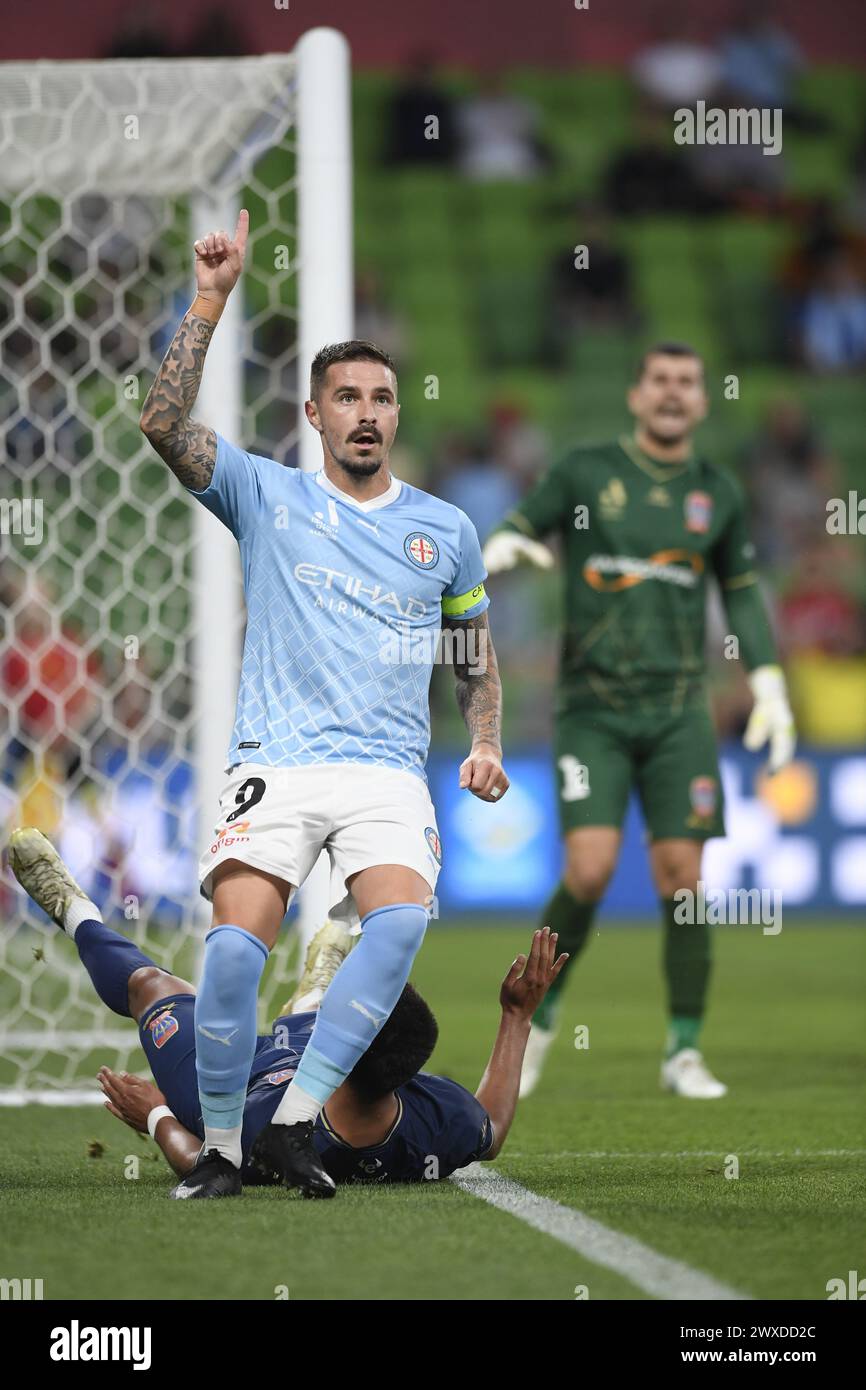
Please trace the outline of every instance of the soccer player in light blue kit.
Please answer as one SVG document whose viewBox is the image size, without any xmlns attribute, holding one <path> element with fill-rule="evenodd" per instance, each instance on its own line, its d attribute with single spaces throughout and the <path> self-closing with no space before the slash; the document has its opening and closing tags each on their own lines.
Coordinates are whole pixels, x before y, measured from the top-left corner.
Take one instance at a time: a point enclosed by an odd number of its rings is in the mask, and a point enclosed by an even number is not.
<svg viewBox="0 0 866 1390">
<path fill-rule="evenodd" d="M 197 1070 L 205 1138 L 197 1166 L 172 1192 L 177 1199 L 239 1195 L 243 1107 L 255 1047 L 257 986 L 291 898 L 325 848 L 331 861 L 331 917 L 361 921 L 361 940 L 337 972 L 323 1002 L 301 1064 L 257 1146 L 262 1162 L 308 1196 L 330 1197 L 336 1190 L 312 1143 L 313 1125 L 324 1103 L 349 1074 L 397 1003 L 423 938 L 441 861 L 439 836 L 424 773 L 429 737 L 428 691 L 439 630 L 447 630 L 461 708 L 473 745 L 460 770 L 460 785 L 486 802 L 496 801 L 509 787 L 500 762 L 501 687 L 487 622 L 483 566 L 476 531 L 462 511 L 392 477 L 388 462 L 399 414 L 394 363 L 372 343 L 354 341 L 323 348 L 313 361 L 307 418 L 323 439 L 323 469 L 313 476 L 249 454 L 190 417 L 212 333 L 242 269 L 250 219 L 242 210 L 235 233 L 215 232 L 195 243 L 197 294 L 164 359 L 143 407 L 140 428 L 180 481 L 235 534 L 241 551 L 248 619 L 235 725 L 217 826 L 200 864 L 201 890 L 214 904 L 195 1012 Z"/>
</svg>

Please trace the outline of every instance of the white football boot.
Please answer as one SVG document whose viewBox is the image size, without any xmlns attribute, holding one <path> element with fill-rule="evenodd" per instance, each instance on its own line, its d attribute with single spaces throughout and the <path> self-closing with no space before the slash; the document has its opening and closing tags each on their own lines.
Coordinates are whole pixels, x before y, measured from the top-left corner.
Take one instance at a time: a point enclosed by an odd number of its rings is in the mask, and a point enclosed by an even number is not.
<svg viewBox="0 0 866 1390">
<path fill-rule="evenodd" d="M 295 991 L 282 1010 L 282 1015 L 295 1014 L 314 1010 L 318 1008 L 328 986 L 352 948 L 355 940 L 348 928 L 327 920 L 310 941 L 306 954 L 304 969 Z"/>
<path fill-rule="evenodd" d="M 533 1092 L 539 1081 L 547 1053 L 557 1034 L 557 1029 L 546 1030 L 533 1022 L 528 1038 L 522 1068 L 519 1089 L 519 1098 L 525 1098 Z"/>
<path fill-rule="evenodd" d="M 726 1095 L 728 1088 L 711 1074 L 704 1063 L 701 1053 L 693 1048 L 684 1048 L 662 1063 L 660 1080 L 662 1088 L 682 1097 L 700 1099 L 717 1099 Z"/>
</svg>

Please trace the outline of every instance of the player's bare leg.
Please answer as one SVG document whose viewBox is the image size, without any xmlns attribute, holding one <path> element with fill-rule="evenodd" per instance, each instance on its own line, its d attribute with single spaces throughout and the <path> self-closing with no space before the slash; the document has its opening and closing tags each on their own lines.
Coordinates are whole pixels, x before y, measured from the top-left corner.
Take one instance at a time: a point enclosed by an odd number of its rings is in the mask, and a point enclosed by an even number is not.
<svg viewBox="0 0 866 1390">
<path fill-rule="evenodd" d="M 212 929 L 227 924 L 237 925 L 262 941 L 269 950 L 273 948 L 286 912 L 289 895 L 293 886 L 274 875 L 254 868 L 237 860 L 225 860 L 214 872 Z"/>
<path fill-rule="evenodd" d="M 347 884 L 352 894 L 358 913 L 362 920 L 371 912 L 385 907 L 403 903 L 410 903 L 424 906 L 429 903 L 431 896 L 430 886 L 417 872 L 405 866 L 384 864 L 368 868 L 352 876 Z"/>
<path fill-rule="evenodd" d="M 538 1084 L 547 1055 L 557 1033 L 558 1000 L 568 971 L 585 945 L 598 903 L 603 896 L 614 871 L 620 850 L 621 831 L 613 826 L 586 826 L 567 832 L 564 841 L 565 863 L 562 880 L 544 909 L 541 924 L 557 933 L 561 948 L 569 958 L 533 1018 L 522 1069 L 519 1096 L 524 1098 L 532 1093 Z"/>
<path fill-rule="evenodd" d="M 704 1014 L 711 965 L 709 928 L 706 923 L 691 920 L 679 921 L 674 896 L 679 890 L 690 890 L 693 902 L 701 872 L 703 840 L 682 837 L 656 840 L 650 848 L 652 872 L 664 911 L 664 967 L 668 991 L 670 1025 L 665 1058 L 662 1063 L 660 1080 L 662 1087 L 682 1097 L 700 1099 L 716 1099 L 724 1096 L 728 1089 L 708 1071 L 697 1045 Z"/>
<path fill-rule="evenodd" d="M 129 978 L 127 993 L 130 1015 L 137 1023 L 152 1008 L 164 999 L 183 994 L 194 995 L 196 991 L 191 983 L 164 970 L 156 965 L 139 967 Z"/>
</svg>

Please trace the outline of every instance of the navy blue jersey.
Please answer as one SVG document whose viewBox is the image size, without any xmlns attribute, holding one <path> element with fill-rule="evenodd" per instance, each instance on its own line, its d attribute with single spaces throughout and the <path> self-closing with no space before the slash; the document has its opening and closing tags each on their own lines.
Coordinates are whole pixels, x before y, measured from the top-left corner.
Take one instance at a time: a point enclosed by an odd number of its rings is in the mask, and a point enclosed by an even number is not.
<svg viewBox="0 0 866 1390">
<path fill-rule="evenodd" d="M 391 1131 L 380 1144 L 363 1148 L 350 1147 L 330 1126 L 323 1112 L 314 1129 L 314 1142 L 326 1169 L 337 1183 L 417 1182 L 442 1178 L 488 1153 L 494 1139 L 488 1113 L 468 1090 L 448 1078 L 420 1072 L 397 1091 L 398 1111 Z M 140 1036 L 155 1079 L 174 1115 L 193 1133 L 204 1139 L 195 1068 L 194 995 L 178 995 L 162 1000 L 141 1019 Z M 249 1163 L 249 1153 L 258 1134 L 270 1122 L 310 1038 L 316 1015 L 312 1012 L 278 1018 L 271 1033 L 258 1037 L 244 1112 L 242 1139 L 244 1183 L 261 1185 L 265 1180 Z"/>
</svg>

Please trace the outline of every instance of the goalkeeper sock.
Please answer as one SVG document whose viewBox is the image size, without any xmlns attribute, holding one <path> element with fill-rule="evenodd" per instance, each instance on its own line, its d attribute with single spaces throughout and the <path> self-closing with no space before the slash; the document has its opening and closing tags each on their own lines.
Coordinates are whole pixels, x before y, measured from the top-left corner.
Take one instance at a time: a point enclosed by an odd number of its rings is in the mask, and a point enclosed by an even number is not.
<svg viewBox="0 0 866 1390">
<path fill-rule="evenodd" d="M 662 900 L 664 931 L 663 963 L 667 987 L 670 1021 L 666 1052 L 668 1057 L 684 1047 L 696 1047 L 704 1013 L 706 996 L 711 970 L 711 944 L 709 926 L 705 923 L 682 923 L 675 920 L 677 905 L 674 899 Z"/>
<path fill-rule="evenodd" d="M 558 1011 L 558 1000 L 565 983 L 566 976 L 571 969 L 577 956 L 584 947 L 597 907 L 596 902 L 580 902 L 571 893 L 563 882 L 557 888 L 542 913 L 541 923 L 550 927 L 552 931 L 558 933 L 557 954 L 567 952 L 570 958 L 553 983 L 533 1016 L 532 1022 L 536 1026 L 549 1031 L 554 1028 Z"/>
<path fill-rule="evenodd" d="M 665 1059 L 667 1060 L 681 1050 L 688 1048 L 697 1048 L 703 1021 L 702 1018 L 682 1016 L 671 1016 L 665 1047 Z"/>
<path fill-rule="evenodd" d="M 246 1092 L 256 1041 L 257 989 L 269 952 L 261 940 L 238 926 L 223 924 L 210 931 L 206 938 L 204 969 L 195 1004 L 196 1067 L 205 1133 L 205 1150 L 216 1149 L 239 1168 L 241 1164 L 241 1133 Z"/>
<path fill-rule="evenodd" d="M 153 961 L 141 952 L 130 940 L 109 928 L 99 918 L 78 921 L 72 933 L 82 962 L 100 999 L 115 1013 L 130 1018 L 128 1003 L 128 982 L 131 975 L 140 967 L 156 965 Z"/>
<path fill-rule="evenodd" d="M 387 906 L 370 912 L 363 918 L 361 939 L 339 967 L 323 998 L 310 1039 L 296 1072 L 273 1117 L 273 1123 L 292 1124 L 303 1119 L 313 1119 L 375 1039 L 399 999 L 424 936 L 428 920 L 427 910 L 418 904 L 406 903 Z"/>
</svg>

